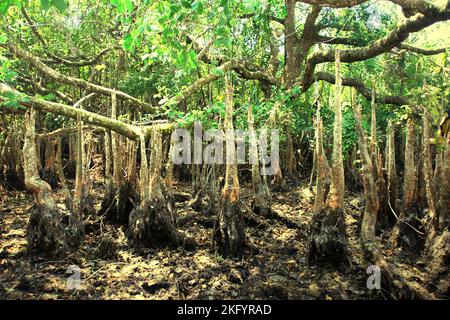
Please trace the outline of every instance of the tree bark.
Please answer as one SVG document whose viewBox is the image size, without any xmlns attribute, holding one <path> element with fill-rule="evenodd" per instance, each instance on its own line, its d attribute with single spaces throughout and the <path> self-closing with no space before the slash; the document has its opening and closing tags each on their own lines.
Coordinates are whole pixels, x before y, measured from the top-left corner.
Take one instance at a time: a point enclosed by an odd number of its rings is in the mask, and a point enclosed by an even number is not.
<svg viewBox="0 0 450 320">
<path fill-rule="evenodd" d="M 395 147 L 395 134 L 393 126 L 391 121 L 389 121 L 387 131 L 387 148 L 386 159 L 387 181 L 387 185 L 388 205 L 390 210 L 388 216 L 388 223 L 392 226 L 395 222 L 395 217 L 394 212 L 396 215 L 398 211 L 397 204 L 398 193 L 397 190 L 397 172 L 396 168 Z"/>
<path fill-rule="evenodd" d="M 37 252 L 45 255 L 58 256 L 65 255 L 69 250 L 63 224 L 61 222 L 61 215 L 52 197 L 52 193 L 51 188 L 48 183 L 41 179 L 38 172 L 37 157 L 35 138 L 35 111 L 32 109 L 25 114 L 25 137 L 23 149 L 24 157 L 24 175 L 26 188 L 33 193 L 35 202 L 31 212 L 27 230 L 28 248 L 30 252 Z"/>
<path fill-rule="evenodd" d="M 256 132 L 254 126 L 254 119 L 251 105 L 249 105 L 247 112 L 248 127 L 249 133 L 249 156 L 251 163 L 251 170 L 252 184 L 254 192 L 254 199 L 252 202 L 252 209 L 254 213 L 267 217 L 272 217 L 272 212 L 270 204 L 271 196 L 267 186 L 265 186 L 261 177 L 259 157 L 259 150 L 257 140 Z"/>
<path fill-rule="evenodd" d="M 141 135 L 140 140 L 141 159 L 140 182 L 140 201 L 130 213 L 128 235 L 132 244 L 136 246 L 155 247 L 167 246 L 174 247 L 181 246 L 187 249 L 192 249 L 196 246 L 195 241 L 185 235 L 175 228 L 173 206 L 167 200 L 166 190 L 161 175 L 162 165 L 162 137 L 160 131 L 155 130 L 152 136 L 151 145 L 152 149 L 150 163 L 150 169 L 148 169 L 145 140 L 145 136 Z"/>
<path fill-rule="evenodd" d="M 441 171 L 440 188 L 439 200 L 436 207 L 435 220 L 426 240 L 425 249 L 426 247 L 425 256 L 429 262 L 427 269 L 427 275 L 426 280 L 428 284 L 428 288 L 445 296 L 449 294 L 450 284 L 448 280 L 450 276 L 450 272 L 448 267 L 448 263 L 450 259 L 450 232 L 449 228 L 450 194 L 449 188 L 450 184 L 450 170 L 449 166 L 450 158 L 450 133 L 448 133 L 446 139 L 443 143 Z"/>
<path fill-rule="evenodd" d="M 428 109 L 424 107 L 423 120 L 422 146 L 423 158 L 423 169 L 424 175 L 426 196 L 428 207 L 428 214 L 429 226 L 428 235 L 432 237 L 436 231 L 438 222 L 436 218 L 436 198 L 434 188 L 432 173 L 431 150 L 429 141 L 430 137 L 429 135 L 430 131 L 430 123 Z"/>
<path fill-rule="evenodd" d="M 362 163 L 362 171 L 366 204 L 365 206 L 361 228 L 361 237 L 363 250 L 365 258 L 376 267 L 380 268 L 381 274 L 381 288 L 390 293 L 395 297 L 399 299 L 410 299 L 418 295 L 420 298 L 420 293 L 413 290 L 409 284 L 405 282 L 393 265 L 389 264 L 384 258 L 376 236 L 376 225 L 379 206 L 378 192 L 373 173 L 373 166 L 371 158 L 369 154 L 366 138 L 361 123 L 361 112 L 359 106 L 354 106 L 354 112 L 356 123 L 356 127 L 358 134 L 358 141 Z"/>
<path fill-rule="evenodd" d="M 61 136 L 57 136 L 56 138 L 57 142 L 56 165 L 56 169 L 59 183 L 59 186 L 62 191 L 63 195 L 65 198 L 65 203 L 67 208 L 71 208 L 72 199 L 70 191 L 67 185 L 65 176 L 64 174 L 62 158 L 62 140 Z"/>
<path fill-rule="evenodd" d="M 112 177 L 107 176 L 105 195 L 101 207 L 100 214 L 104 214 L 107 220 L 114 223 L 128 224 L 130 212 L 133 210 L 137 194 L 133 185 L 134 182 L 129 179 L 124 182 L 124 154 L 123 141 L 124 137 L 120 136 L 117 132 L 111 132 L 111 139 L 108 135 L 108 148 L 111 147 L 109 166 L 114 165 L 107 170 L 112 170 Z M 111 117 L 113 121 L 117 121 L 117 108 L 118 106 L 116 94 L 114 90 L 111 96 Z M 135 131 L 138 132 L 142 135 L 142 130 L 139 129 Z M 109 184 L 109 178 L 112 182 L 111 187 Z"/>
<path fill-rule="evenodd" d="M 226 148 L 227 152 L 225 179 L 225 183 L 221 195 L 221 207 L 213 228 L 212 241 L 213 249 L 222 256 L 242 256 L 245 249 L 245 239 L 244 220 L 238 199 L 239 193 L 239 184 L 237 170 L 237 163 L 234 132 L 233 125 L 233 110 L 234 106 L 233 95 L 233 88 L 230 77 L 226 75 L 226 109 L 224 123 L 224 128 L 226 136 Z"/>
<path fill-rule="evenodd" d="M 395 227 L 392 232 L 391 239 L 391 244 L 398 244 L 403 250 L 409 254 L 416 255 L 420 254 L 424 244 L 423 233 L 423 227 L 419 219 L 419 215 L 420 207 L 417 202 L 417 195 L 416 191 L 417 185 L 417 178 L 414 152 L 415 140 L 415 133 L 414 122 L 412 118 L 407 119 L 405 151 L 405 165 L 403 191 L 403 199 L 402 210 L 399 216 Z"/>
<path fill-rule="evenodd" d="M 112 163 L 111 140 L 111 132 L 108 130 L 104 130 L 104 150 L 105 154 L 104 156 L 105 168 L 104 175 L 105 187 L 105 191 L 100 208 L 99 214 L 104 214 L 108 215 L 109 210 L 115 210 L 114 205 L 114 199 L 115 191 L 114 184 L 112 176 Z"/>
<path fill-rule="evenodd" d="M 45 159 L 45 163 L 44 167 L 42 171 L 42 177 L 52 188 L 56 188 L 57 186 L 56 160 L 55 140 L 51 138 L 47 138 L 45 141 L 45 153 L 44 151 Z"/>
<path fill-rule="evenodd" d="M 336 74 L 337 84 L 335 90 L 335 118 L 333 136 L 333 150 L 331 172 L 332 182 L 331 180 L 330 194 L 323 209 L 314 213 L 310 227 L 309 246 L 307 257 L 307 264 L 331 265 L 344 271 L 351 267 L 351 262 L 347 245 L 347 237 L 345 227 L 345 218 L 343 209 L 344 199 L 344 177 L 342 153 L 342 121 L 341 98 L 341 90 L 340 65 L 339 50 L 336 53 Z"/>
<path fill-rule="evenodd" d="M 329 179 L 331 169 L 329 168 L 323 146 L 323 125 L 320 112 L 320 105 L 317 110 L 316 127 L 316 146 L 315 150 L 316 168 L 316 192 L 314 208 L 314 212 L 320 212 L 323 208 L 325 204 L 326 200 L 326 180 Z"/>
</svg>

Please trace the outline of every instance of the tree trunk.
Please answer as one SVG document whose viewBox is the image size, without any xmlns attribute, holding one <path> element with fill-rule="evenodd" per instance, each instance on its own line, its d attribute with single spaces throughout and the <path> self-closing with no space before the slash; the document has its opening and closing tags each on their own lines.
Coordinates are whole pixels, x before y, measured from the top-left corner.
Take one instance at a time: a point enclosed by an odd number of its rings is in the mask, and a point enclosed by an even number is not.
<svg viewBox="0 0 450 320">
<path fill-rule="evenodd" d="M 165 168 L 166 169 L 165 184 L 169 191 L 173 187 L 174 181 L 173 170 L 174 172 L 174 166 L 173 157 L 175 153 L 175 146 L 174 141 L 171 140 L 169 150 L 168 157 Z"/>
<path fill-rule="evenodd" d="M 218 184 L 217 180 L 216 165 L 212 162 L 209 177 L 209 181 L 208 200 L 207 207 L 204 213 L 205 213 L 206 216 L 211 216 L 216 214 L 217 212 L 217 207 L 216 203 L 217 197 Z"/>
<path fill-rule="evenodd" d="M 359 106 L 354 106 L 354 112 L 356 123 L 356 128 L 359 136 L 358 141 L 362 163 L 362 170 L 365 198 L 366 201 L 361 228 L 361 237 L 363 250 L 365 258 L 376 267 L 380 268 L 381 274 L 381 289 L 392 294 L 395 297 L 401 299 L 412 299 L 417 293 L 404 280 L 396 269 L 384 259 L 382 252 L 378 244 L 376 236 L 376 225 L 379 206 L 378 192 L 374 177 L 374 171 L 372 161 L 369 153 L 366 138 L 361 123 L 361 112 Z"/>
<path fill-rule="evenodd" d="M 344 178 L 343 160 L 342 151 L 342 109 L 341 102 L 342 80 L 340 74 L 340 54 L 338 49 L 336 52 L 336 73 L 335 104 L 334 109 L 335 114 L 333 136 L 333 143 L 332 164 L 331 168 L 332 172 L 332 181 L 330 189 L 330 193 L 331 199 L 330 206 L 335 209 L 337 208 L 342 209 L 344 202 L 345 185 Z"/>
<path fill-rule="evenodd" d="M 433 172 L 431 154 L 429 139 L 430 139 L 430 123 L 428 109 L 424 107 L 423 120 L 423 134 L 422 138 L 423 164 L 423 168 L 425 184 L 426 197 L 428 206 L 428 213 L 427 217 L 428 223 L 427 231 L 428 235 L 428 241 L 432 241 L 432 239 L 436 234 L 438 227 L 438 220 L 436 217 L 436 196 L 434 190 L 433 178 L 432 173 Z"/>
<path fill-rule="evenodd" d="M 289 129 L 288 128 L 287 138 L 287 142 L 286 161 L 286 170 L 287 174 L 291 177 L 294 177 L 297 173 L 297 163 L 295 154 L 295 150 L 294 143 L 292 135 L 289 131 Z"/>
<path fill-rule="evenodd" d="M 64 231 L 64 227 L 61 222 L 61 215 L 51 195 L 52 191 L 48 183 L 41 179 L 38 172 L 38 162 L 35 138 L 35 113 L 32 109 L 25 114 L 25 136 L 23 149 L 24 157 L 24 175 L 26 188 L 33 193 L 35 201 L 34 207 L 32 208 L 28 225 L 27 230 L 28 247 L 30 252 L 37 252 L 46 255 L 59 256 L 63 255 L 67 252 L 68 247 Z"/>
<path fill-rule="evenodd" d="M 300 75 L 301 71 L 301 66 L 302 60 L 299 56 L 299 37 L 297 33 L 296 27 L 296 17 L 295 12 L 296 0 L 285 0 L 286 16 L 284 23 L 285 27 L 285 59 L 284 82 L 287 88 L 294 84 L 297 79 Z"/>
<path fill-rule="evenodd" d="M 64 173 L 62 159 L 62 140 L 61 136 L 59 136 L 55 139 L 57 139 L 57 144 L 56 163 L 56 167 L 59 184 L 59 186 L 65 199 L 65 203 L 67 208 L 71 208 L 72 198 L 70 191 L 67 185 L 66 180 Z"/>
<path fill-rule="evenodd" d="M 444 296 L 448 296 L 450 289 L 450 284 L 448 280 L 450 276 L 450 272 L 448 267 L 450 259 L 450 219 L 449 215 L 450 209 L 450 133 L 447 138 L 443 143 L 441 171 L 439 199 L 438 205 L 437 218 L 439 222 L 437 226 L 437 234 L 432 240 L 428 239 L 426 256 L 429 260 L 427 279 L 428 286 L 431 290 L 435 290 Z"/>
<path fill-rule="evenodd" d="M 8 189 L 17 190 L 22 190 L 25 188 L 23 170 L 21 163 L 23 158 L 22 150 L 20 149 L 22 138 L 22 133 L 23 129 L 19 127 L 15 118 L 16 117 L 11 117 L 9 125 L 9 129 L 6 134 L 6 138 L 4 144 L 3 151 L 1 157 L 3 160 L 5 167 L 0 173 L 4 178 L 4 183 Z"/>
<path fill-rule="evenodd" d="M 375 85 L 373 81 L 372 85 L 371 106 L 371 126 L 370 147 L 370 154 L 372 157 L 372 163 L 376 163 L 377 159 L 376 155 L 378 147 L 377 142 L 377 128 L 376 107 L 376 102 L 375 89 Z M 352 103 L 356 104 L 356 100 Z"/>
<path fill-rule="evenodd" d="M 251 106 L 249 106 L 247 112 L 248 125 L 249 133 L 249 154 L 251 166 L 251 170 L 252 182 L 254 193 L 254 199 L 252 202 L 252 209 L 254 213 L 267 217 L 272 217 L 272 212 L 270 204 L 271 197 L 270 193 L 268 189 L 264 184 L 261 178 L 260 169 L 259 156 L 256 132 L 254 128 L 254 120 Z"/>
<path fill-rule="evenodd" d="M 109 177 L 107 177 L 105 195 L 101 207 L 100 214 L 104 214 L 108 221 L 124 224 L 129 224 L 129 214 L 133 209 L 136 198 L 136 192 L 133 186 L 133 182 L 129 180 L 124 181 L 123 165 L 124 151 L 122 137 L 116 132 L 111 132 L 111 155 L 113 167 L 112 170 L 112 187 L 110 187 Z M 111 95 L 111 116 L 114 121 L 117 117 L 117 99 L 115 91 Z"/>
<path fill-rule="evenodd" d="M 342 270 L 348 270 L 351 266 L 351 262 L 347 245 L 347 237 L 345 227 L 345 220 L 343 208 L 344 200 L 344 177 L 342 153 L 342 132 L 341 87 L 340 66 L 340 55 L 339 50 L 336 50 L 336 78 L 335 101 L 335 117 L 333 137 L 333 160 L 331 170 L 332 179 L 330 190 L 330 195 L 325 206 L 320 210 L 315 212 L 311 224 L 307 260 L 308 264 L 331 265 Z"/>
<path fill-rule="evenodd" d="M 204 197 L 206 193 L 207 177 L 207 168 L 208 166 L 205 162 L 200 169 L 200 165 L 195 165 L 196 169 L 196 173 L 194 176 L 195 183 L 193 188 L 194 194 L 189 204 L 196 212 L 201 212 L 204 206 L 203 203 Z"/>
<path fill-rule="evenodd" d="M 105 193 L 102 201 L 100 210 L 99 214 L 106 214 L 107 217 L 109 212 L 114 205 L 114 199 L 115 191 L 114 184 L 112 176 L 112 165 L 111 142 L 111 134 L 109 130 L 104 130 L 104 150 L 105 154 L 104 158 L 105 166 L 104 174 L 105 186 Z"/>
<path fill-rule="evenodd" d="M 174 217 L 173 206 L 167 201 L 166 192 L 161 175 L 162 165 L 162 138 L 160 130 L 155 130 L 152 136 L 151 147 L 152 149 L 150 163 L 150 171 L 148 168 L 146 150 L 145 138 L 142 134 L 140 138 L 141 158 L 140 183 L 140 202 L 130 213 L 128 234 L 132 244 L 139 246 L 154 247 L 168 246 L 173 247 L 182 246 L 187 249 L 193 249 L 195 246 L 195 242 L 176 229 L 174 222 Z"/>
<path fill-rule="evenodd" d="M 444 143 L 444 147 L 442 153 L 442 157 L 440 185 L 439 210 L 439 230 L 448 230 L 450 226 L 450 133 Z"/>
<path fill-rule="evenodd" d="M 320 112 L 320 105 L 317 110 L 316 129 L 316 147 L 314 156 L 316 160 L 316 172 L 317 170 L 316 179 L 316 192 L 314 208 L 314 212 L 320 212 L 323 208 L 326 201 L 326 181 L 331 179 L 329 178 L 331 169 L 329 168 L 323 146 L 323 125 Z"/>
<path fill-rule="evenodd" d="M 82 215 L 81 205 L 81 201 L 83 190 L 82 192 L 83 187 L 84 167 L 84 159 L 85 155 L 83 130 L 82 128 L 83 124 L 80 117 L 78 117 L 77 122 L 76 148 L 76 157 L 75 188 L 73 200 L 73 210 L 77 211 Z"/>
<path fill-rule="evenodd" d="M 65 168 L 65 173 L 68 179 L 74 179 L 76 176 L 76 134 L 69 134 L 68 137 L 69 155 L 66 167 Z"/>
<path fill-rule="evenodd" d="M 72 205 L 72 211 L 77 212 L 81 220 L 84 217 L 94 215 L 93 205 L 93 201 L 90 195 L 90 178 L 88 169 L 88 158 L 90 157 L 90 153 L 85 150 L 85 135 L 83 129 L 83 124 L 80 115 L 77 120 L 76 156 L 75 190 Z M 80 104 L 79 106 L 80 110 L 82 108 Z"/>
<path fill-rule="evenodd" d="M 394 212 L 396 215 L 398 211 L 397 204 L 398 193 L 397 190 L 397 175 L 395 153 L 395 134 L 393 126 L 390 120 L 389 122 L 387 132 L 387 148 L 386 159 L 387 181 L 387 188 L 388 202 L 388 206 L 390 210 L 388 216 L 388 222 L 391 227 L 395 222 L 395 217 Z"/>
<path fill-rule="evenodd" d="M 55 167 L 56 162 L 55 155 L 56 157 L 55 146 L 55 142 L 53 138 L 47 138 L 45 141 L 45 163 L 42 174 L 42 177 L 53 189 L 57 187 L 57 181 L 58 181 L 57 177 L 56 166 Z"/>
<path fill-rule="evenodd" d="M 398 218 L 396 226 L 393 230 L 391 237 L 393 244 L 397 243 L 406 253 L 418 255 L 421 251 L 424 243 L 423 234 L 423 228 L 418 215 L 420 208 L 417 203 L 416 191 L 417 183 L 417 178 L 414 153 L 415 145 L 415 135 L 414 122 L 411 118 L 407 120 L 405 151 L 405 162 L 402 211 Z"/>
<path fill-rule="evenodd" d="M 233 125 L 233 110 L 234 106 L 233 95 L 233 88 L 230 77 L 226 75 L 226 110 L 224 122 L 224 128 L 226 136 L 226 162 L 225 183 L 221 195 L 221 207 L 213 228 L 212 241 L 212 245 L 214 250 L 223 256 L 234 256 L 238 257 L 243 255 L 245 248 L 245 240 L 244 219 L 240 207 L 238 199 L 239 193 L 239 185 L 237 169 L 237 163 L 234 132 Z"/>
<path fill-rule="evenodd" d="M 130 183 L 132 186 L 134 190 L 136 186 L 137 172 L 136 168 L 137 160 L 137 149 L 136 142 L 130 139 L 126 139 L 127 147 L 127 163 L 126 165 L 127 179 Z"/>
<path fill-rule="evenodd" d="M 377 218 L 376 230 L 389 228 L 391 225 L 389 217 L 393 216 L 389 201 L 388 188 L 385 177 L 387 177 L 386 173 L 387 169 L 384 169 L 382 154 L 378 145 L 377 132 L 376 102 L 375 82 L 374 80 L 372 85 L 371 106 L 371 133 L 369 150 L 373 167 L 372 166 L 374 181 L 375 181 L 378 195 L 379 207 Z M 388 159 L 389 155 L 388 151 L 388 147 L 386 147 L 386 166 L 388 166 Z M 353 101 L 355 106 L 357 101 Z M 356 95 L 353 99 L 356 100 Z"/>
</svg>

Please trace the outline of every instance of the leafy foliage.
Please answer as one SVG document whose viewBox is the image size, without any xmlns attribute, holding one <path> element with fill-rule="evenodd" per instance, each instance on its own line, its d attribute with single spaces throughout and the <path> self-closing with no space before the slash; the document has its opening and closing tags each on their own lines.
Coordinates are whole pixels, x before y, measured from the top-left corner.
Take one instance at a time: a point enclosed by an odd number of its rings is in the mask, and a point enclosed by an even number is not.
<svg viewBox="0 0 450 320">
<path fill-rule="evenodd" d="M 207 127 L 217 127 L 224 116 L 223 71 L 218 68 L 224 61 L 235 59 L 246 62 L 251 70 L 254 65 L 266 71 L 271 57 L 270 47 L 273 43 L 279 50 L 276 56 L 279 66 L 276 76 L 281 77 L 284 71 L 284 47 L 285 37 L 282 26 L 273 20 L 282 19 L 287 15 L 283 1 L 269 0 L 160 0 L 128 0 L 90 1 L 42 0 L 36 1 L 5 0 L 0 2 L 0 15 L 8 20 L 8 28 L 19 32 L 0 31 L 0 45 L 9 41 L 28 44 L 28 49 L 44 61 L 52 61 L 51 53 L 74 61 L 87 60 L 106 48 L 111 49 L 93 66 L 70 67 L 52 62 L 51 66 L 63 73 L 89 80 L 93 72 L 93 82 L 109 87 L 114 87 L 157 106 L 187 88 L 197 80 L 208 75 L 219 76 L 218 80 L 201 88 L 181 103 L 172 105 L 154 114 L 142 114 L 145 119 L 168 118 L 188 127 L 199 120 Z M 374 83 L 378 94 L 407 96 L 418 105 L 427 105 L 436 121 L 450 98 L 448 83 L 448 55 L 423 56 L 406 51 L 395 51 L 368 60 L 342 65 L 343 75 L 362 79 L 368 88 Z M 291 88 L 289 94 L 281 87 L 272 86 L 270 98 L 265 96 L 260 81 L 249 81 L 233 75 L 235 87 L 235 125 L 239 128 L 247 128 L 246 109 L 252 105 L 257 127 L 275 126 L 283 130 L 282 141 L 290 133 L 299 137 L 302 133 L 313 140 L 314 119 L 317 103 L 312 87 L 306 93 L 298 86 Z M 315 23 L 321 27 L 320 34 L 329 38 L 340 37 L 353 39 L 356 45 L 364 46 L 388 34 L 399 21 L 399 15 L 391 3 L 369 1 L 359 6 L 339 9 L 323 7 Z M 77 99 L 81 93 L 66 85 L 55 84 L 43 79 L 24 63 L 15 60 L 0 49 L 0 80 L 32 95 L 41 94 L 42 98 L 58 101 L 58 95 L 37 92 L 35 87 L 21 81 L 20 77 L 36 80 L 46 87 Z M 379 105 L 377 115 L 379 133 L 383 134 L 389 119 L 401 126 L 407 117 L 420 112 L 420 107 L 404 107 Z M 326 142 L 330 140 L 333 117 L 333 84 L 321 83 L 319 96 L 325 128 Z M 353 114 L 345 107 L 343 116 L 344 152 L 350 151 L 356 142 Z M 424 48 L 444 46 L 441 39 L 431 30 L 410 37 L 408 41 Z M 19 7 L 24 5 L 48 46 L 43 47 L 29 26 L 24 26 Z M 298 3 L 296 28 L 299 35 L 303 32 L 305 20 L 310 9 L 310 5 Z M 107 115 L 106 101 L 95 98 L 90 110 Z M 349 46 L 324 43 L 310 50 L 313 51 L 337 47 L 345 49 Z M 319 70 L 334 73 L 334 65 L 330 63 L 319 66 Z M 369 103 L 364 99 L 360 99 L 365 115 L 370 113 Z M 349 90 L 343 90 L 343 101 L 350 101 Z M 449 29 L 442 25 L 436 27 L 442 35 Z M 17 105 L 17 99 L 10 99 L 10 105 Z M 203 56 L 199 55 L 201 48 L 205 48 Z M 131 109 L 124 104 L 124 112 Z"/>
</svg>

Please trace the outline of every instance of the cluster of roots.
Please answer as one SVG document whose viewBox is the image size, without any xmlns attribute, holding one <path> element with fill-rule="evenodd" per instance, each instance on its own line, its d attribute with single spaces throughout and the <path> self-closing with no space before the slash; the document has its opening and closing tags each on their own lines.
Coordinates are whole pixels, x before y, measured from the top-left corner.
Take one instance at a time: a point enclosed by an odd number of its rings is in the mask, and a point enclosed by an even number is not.
<svg viewBox="0 0 450 320">
<path fill-rule="evenodd" d="M 222 201 L 221 210 L 217 216 L 213 229 L 212 243 L 217 253 L 223 256 L 242 256 L 244 252 L 245 248 L 244 218 L 240 212 L 239 201 L 229 201 L 227 197 Z"/>
<path fill-rule="evenodd" d="M 309 246 L 308 254 L 306 260 L 309 265 L 331 266 L 339 270 L 346 271 L 350 269 L 351 265 L 351 261 L 347 245 L 347 237 L 345 228 L 344 213 L 342 209 L 333 209 L 328 206 L 326 206 L 314 214 L 311 224 L 310 234 L 308 246 Z"/>
<path fill-rule="evenodd" d="M 401 219 L 398 223 L 398 236 L 397 241 L 401 248 L 407 253 L 411 255 L 420 255 L 424 246 L 425 240 L 423 236 L 424 231 L 425 231 L 421 221 L 418 218 L 418 213 L 419 211 L 417 207 L 410 208 L 404 208 Z M 422 234 L 418 233 L 421 232 Z"/>
<path fill-rule="evenodd" d="M 27 230 L 28 248 L 30 253 L 36 252 L 46 254 L 46 253 L 57 256 L 63 256 L 68 250 L 64 225 L 62 223 L 62 218 L 58 209 L 47 206 L 39 205 L 34 205 L 31 211 L 30 217 Z"/>
<path fill-rule="evenodd" d="M 180 231 L 176 229 L 173 219 L 173 214 L 170 203 L 163 198 L 155 198 L 143 201 L 132 210 L 129 217 L 129 222 L 128 235 L 132 244 L 137 246 L 154 247 L 182 247 L 191 251 L 195 246 L 195 242 Z"/>
<path fill-rule="evenodd" d="M 104 215 L 106 220 L 113 223 L 128 224 L 130 214 L 134 208 L 137 201 L 138 196 L 132 183 L 127 181 L 117 189 L 111 186 L 106 188 L 105 195 L 101 204 L 99 215 Z"/>
<path fill-rule="evenodd" d="M 450 294 L 450 268 L 449 270 L 450 262 L 450 231 L 444 230 L 442 234 L 435 237 L 430 246 L 428 246 L 426 254 L 430 258 L 430 263 L 428 267 L 428 273 L 427 280 L 429 288 L 430 289 L 448 297 Z"/>
</svg>

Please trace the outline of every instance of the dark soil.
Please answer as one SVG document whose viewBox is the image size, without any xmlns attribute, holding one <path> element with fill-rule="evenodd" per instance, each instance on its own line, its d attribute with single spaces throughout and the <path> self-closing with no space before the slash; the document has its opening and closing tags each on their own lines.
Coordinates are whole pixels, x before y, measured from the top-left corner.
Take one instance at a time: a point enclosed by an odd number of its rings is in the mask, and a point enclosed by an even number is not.
<svg viewBox="0 0 450 320">
<path fill-rule="evenodd" d="M 366 286 L 368 264 L 364 262 L 359 240 L 360 222 L 364 204 L 361 195 L 348 194 L 345 208 L 345 221 L 352 264 L 350 271 L 343 273 L 330 268 L 308 267 L 305 262 L 314 195 L 307 186 L 301 185 L 287 191 L 273 194 L 273 209 L 277 214 L 272 218 L 261 217 L 262 224 L 258 227 L 246 227 L 247 248 L 242 259 L 226 259 L 210 251 L 212 224 L 204 223 L 206 217 L 190 208 L 188 199 L 176 203 L 178 217 L 195 216 L 178 227 L 188 236 L 195 240 L 199 246 L 193 251 L 187 251 L 182 248 L 138 249 L 132 247 L 126 236 L 126 226 L 110 225 L 99 218 L 93 222 L 90 216 L 86 226 L 87 234 L 79 250 L 61 260 L 53 261 L 37 256 L 27 254 L 26 229 L 33 200 L 29 194 L 0 189 L 0 298 L 5 299 L 328 299 L 387 299 L 390 295 L 379 290 L 369 290 Z M 424 288 L 425 262 L 420 260 L 408 261 L 399 250 L 384 250 L 388 260 L 400 267 L 405 278 Z M 81 285 L 79 289 L 68 289 L 66 271 L 70 265 L 79 266 L 81 273 Z M 250 186 L 244 184 L 240 200 L 242 204 L 241 210 L 249 210 L 252 198 Z M 94 186 L 95 206 L 98 211 L 103 193 L 102 184 L 99 180 Z M 180 184 L 175 186 L 176 192 L 190 193 L 190 186 Z M 56 191 L 55 196 L 59 207 L 64 210 L 64 201 Z"/>
</svg>

